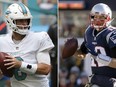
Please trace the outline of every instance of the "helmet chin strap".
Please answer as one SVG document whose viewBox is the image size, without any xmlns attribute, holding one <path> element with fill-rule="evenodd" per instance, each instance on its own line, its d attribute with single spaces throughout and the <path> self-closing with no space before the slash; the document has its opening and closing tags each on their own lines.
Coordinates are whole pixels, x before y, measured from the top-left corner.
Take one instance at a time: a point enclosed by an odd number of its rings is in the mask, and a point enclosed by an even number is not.
<svg viewBox="0 0 116 87">
<path fill-rule="evenodd" d="M 105 22 L 107 23 L 102 25 L 104 26 L 99 26 L 93 25 L 93 26 L 97 31 L 101 31 L 103 28 L 108 27 L 110 26 L 112 22 L 115 18 L 114 18 L 108 22 Z"/>
</svg>

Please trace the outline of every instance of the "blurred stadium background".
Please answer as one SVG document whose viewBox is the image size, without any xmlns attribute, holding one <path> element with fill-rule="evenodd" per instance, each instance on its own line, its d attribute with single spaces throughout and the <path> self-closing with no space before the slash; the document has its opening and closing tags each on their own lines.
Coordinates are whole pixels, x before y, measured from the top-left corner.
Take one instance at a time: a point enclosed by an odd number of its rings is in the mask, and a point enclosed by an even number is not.
<svg viewBox="0 0 116 87">
<path fill-rule="evenodd" d="M 61 54 L 63 46 L 67 38 L 76 37 L 78 38 L 79 45 L 82 43 L 83 39 L 84 32 L 89 23 L 89 18 L 88 16 L 91 9 L 95 4 L 100 3 L 100 2 L 105 3 L 110 6 L 113 12 L 113 16 L 115 19 L 116 15 L 116 5 L 115 7 L 116 0 L 0 0 L 0 20 L 3 19 L 4 21 L 4 13 L 6 9 L 11 3 L 18 2 L 22 2 L 28 6 L 33 16 L 33 24 L 31 30 L 37 32 L 41 31 L 45 31 L 47 32 L 50 26 L 50 25 L 55 24 L 53 23 L 57 21 L 57 18 L 58 18 L 58 30 L 59 46 L 58 45 L 59 52 L 58 56 L 59 60 L 58 59 L 59 64 L 58 68 L 58 74 L 59 78 L 56 78 L 56 79 L 60 80 L 58 81 L 59 87 L 84 87 L 85 83 L 87 83 L 88 82 L 87 75 L 83 70 L 84 66 L 89 66 L 85 64 L 85 60 L 77 60 L 80 59 L 75 56 L 73 56 L 65 60 L 62 59 Z M 0 87 L 4 87 L 1 83 L 5 84 L 1 78 L 0 80 Z M 112 25 L 116 26 L 116 18 L 112 23 Z M 57 5 L 57 3 L 59 8 L 57 11 Z M 58 17 L 57 17 L 57 13 L 58 11 Z M 53 87 L 57 87 L 55 86 L 50 86 Z M 55 77 L 53 78 L 55 79 Z M 77 86 L 78 85 L 80 86 Z"/>
<path fill-rule="evenodd" d="M 0 34 L 4 34 L 8 32 L 6 31 L 8 31 L 4 21 L 5 20 L 4 17 L 6 15 L 4 15 L 7 8 L 10 4 L 17 2 L 21 2 L 25 4 L 29 8 L 31 12 L 33 17 L 32 22 L 31 32 L 32 31 L 37 32 L 44 31 L 48 32 L 48 31 L 51 27 L 52 25 L 56 24 L 57 18 L 57 0 L 0 0 Z M 56 77 L 57 75 L 57 68 L 53 70 L 54 72 L 55 73 L 50 74 L 48 78 L 50 79 L 50 87 L 54 87 L 54 86 L 56 87 L 57 83 L 56 82 L 58 81 L 52 81 L 50 76 L 52 75 L 53 78 L 53 75 L 56 79 L 58 77 Z M 5 77 L 3 78 L 0 77 L 0 87 L 10 87 L 9 84 L 9 79 Z M 57 58 L 53 61 L 56 62 Z M 57 32 L 57 28 L 55 26 L 55 28 Z M 53 42 L 56 43 L 58 42 Z M 57 66 L 56 64 L 55 66 Z"/>
<path fill-rule="evenodd" d="M 91 9 L 95 4 L 100 3 L 104 3 L 108 5 L 111 9 L 113 13 L 113 18 L 116 18 L 116 6 L 115 7 L 116 0 L 59 0 L 59 5 L 58 3 L 59 9 L 59 62 L 59 87 L 84 87 L 85 85 L 88 81 L 87 76 L 88 72 L 85 72 L 86 67 L 90 66 L 86 64 L 86 60 L 82 60 L 78 58 L 74 55 L 71 57 L 64 60 L 63 58 L 62 60 L 62 55 L 61 55 L 63 47 L 64 44 L 67 39 L 67 38 L 76 37 L 78 39 L 79 45 L 83 42 L 83 38 L 84 32 L 87 27 L 89 23 L 89 13 Z M 112 25 L 116 27 L 116 19 L 112 22 Z M 96 87 L 98 86 L 94 86 L 92 87 Z M 90 69 L 88 68 L 87 68 L 88 70 Z"/>
</svg>

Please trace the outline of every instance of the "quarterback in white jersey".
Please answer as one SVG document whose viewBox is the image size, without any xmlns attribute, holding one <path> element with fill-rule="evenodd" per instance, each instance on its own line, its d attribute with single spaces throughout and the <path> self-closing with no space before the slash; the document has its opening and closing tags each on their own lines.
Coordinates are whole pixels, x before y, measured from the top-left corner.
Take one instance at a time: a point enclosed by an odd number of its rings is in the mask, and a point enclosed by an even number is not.
<svg viewBox="0 0 116 87">
<path fill-rule="evenodd" d="M 5 52 L 9 54 L 10 54 L 10 56 L 6 56 L 7 59 L 5 61 L 5 66 L 8 66 L 8 68 L 6 69 L 15 68 L 14 74 L 12 78 L 11 79 L 11 83 L 12 87 L 49 87 L 49 81 L 47 78 L 47 76 L 51 69 L 50 61 L 49 50 L 53 48 L 54 46 L 50 38 L 46 32 L 40 32 L 36 33 L 29 31 L 30 25 L 31 27 L 31 22 L 32 18 L 31 14 L 29 10 L 24 4 L 20 3 L 16 3 L 9 6 L 6 12 L 6 18 L 7 24 L 11 30 L 13 31 L 4 36 L 0 37 L 0 52 Z"/>
</svg>

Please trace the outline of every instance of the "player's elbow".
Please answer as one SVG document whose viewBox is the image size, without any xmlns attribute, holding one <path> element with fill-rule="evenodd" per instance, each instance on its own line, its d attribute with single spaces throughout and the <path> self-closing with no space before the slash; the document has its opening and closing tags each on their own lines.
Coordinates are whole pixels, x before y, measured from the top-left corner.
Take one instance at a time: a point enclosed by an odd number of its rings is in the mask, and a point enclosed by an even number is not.
<svg viewBox="0 0 116 87">
<path fill-rule="evenodd" d="M 48 75 L 51 70 L 51 65 L 46 64 L 42 63 L 39 63 L 38 66 L 38 68 L 36 72 L 38 74 L 44 75 Z"/>
</svg>

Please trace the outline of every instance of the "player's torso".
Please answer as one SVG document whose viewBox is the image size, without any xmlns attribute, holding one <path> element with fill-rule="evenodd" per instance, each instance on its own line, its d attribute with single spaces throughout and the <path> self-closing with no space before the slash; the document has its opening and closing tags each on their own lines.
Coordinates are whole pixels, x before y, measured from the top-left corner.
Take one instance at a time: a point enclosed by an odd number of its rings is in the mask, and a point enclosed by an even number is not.
<svg viewBox="0 0 116 87">
<path fill-rule="evenodd" d="M 96 29 L 90 28 L 88 29 L 87 30 L 85 34 L 86 45 L 87 49 L 88 47 L 90 51 L 88 52 L 92 52 L 90 53 L 94 55 L 96 52 L 99 53 L 106 55 L 111 56 L 110 52 L 109 48 L 110 49 L 108 44 L 107 43 L 106 37 L 107 35 L 110 31 L 107 30 L 109 29 L 105 29 L 97 34 L 97 35 L 94 34 L 95 30 Z"/>
<path fill-rule="evenodd" d="M 39 48 L 39 42 L 36 41 L 39 41 L 34 38 L 33 39 L 33 35 L 31 36 L 30 34 L 26 36 L 19 44 L 15 44 L 13 41 L 10 36 L 8 36 L 4 37 L 4 41 L 1 37 L 2 41 L 0 44 L 1 44 L 0 49 L 0 51 L 5 52 L 15 57 L 20 57 L 25 61 L 31 63 L 35 63 L 36 61 L 35 54 L 36 52 Z"/>
<path fill-rule="evenodd" d="M 94 35 L 95 32 L 94 29 L 89 27 L 86 31 L 85 34 L 86 47 L 87 47 L 89 52 L 94 55 L 96 55 L 96 53 L 100 53 L 111 57 L 111 54 L 109 45 L 107 41 L 107 36 L 109 32 L 110 34 L 111 30 L 105 29 L 97 34 L 98 35 Z M 107 76 L 116 77 L 116 69 L 105 66 L 103 66 L 105 65 L 99 62 L 96 63 L 94 59 L 92 57 L 92 65 L 91 63 L 92 67 L 92 71 L 94 74 L 107 75 Z"/>
<path fill-rule="evenodd" d="M 31 33 L 25 37 L 19 44 L 15 44 L 11 38 L 11 36 L 0 37 L 0 50 L 1 52 L 5 52 L 13 56 L 19 58 L 17 59 L 22 58 L 19 60 L 24 61 L 28 63 L 36 64 L 38 62 L 36 56 L 36 54 L 38 50 L 41 50 L 41 45 L 40 47 L 41 43 L 42 37 L 44 34 L 45 33 L 36 34 L 38 33 Z M 42 85 L 47 85 L 44 87 L 48 87 L 48 80 L 46 76 L 42 75 L 36 75 L 36 74 L 34 75 L 26 74 L 23 72 L 19 72 L 20 71 L 17 69 L 15 69 L 14 73 L 15 71 L 15 73 L 11 81 L 12 81 L 12 82 L 14 86 L 12 87 L 18 87 L 20 86 L 16 86 L 19 84 L 21 85 L 22 83 L 22 86 L 19 87 L 36 87 L 39 86 L 37 87 L 42 87 Z M 17 77 L 18 73 L 21 75 L 19 77 L 18 75 Z M 40 84 L 40 86 L 37 85 Z M 16 74 L 17 72 L 17 75 Z"/>
</svg>

